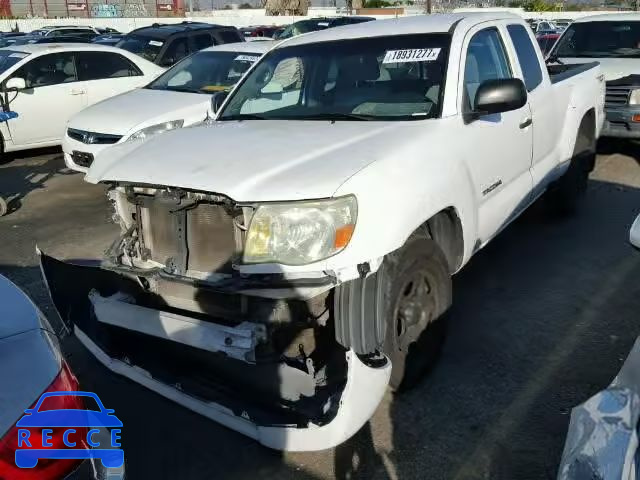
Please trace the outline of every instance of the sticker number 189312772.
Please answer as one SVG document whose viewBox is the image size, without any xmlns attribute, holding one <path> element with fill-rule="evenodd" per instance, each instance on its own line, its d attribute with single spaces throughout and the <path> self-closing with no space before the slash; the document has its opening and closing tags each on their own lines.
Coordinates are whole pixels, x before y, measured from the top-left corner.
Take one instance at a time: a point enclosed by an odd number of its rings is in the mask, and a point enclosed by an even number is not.
<svg viewBox="0 0 640 480">
<path fill-rule="evenodd" d="M 393 50 L 387 51 L 382 63 L 397 63 L 414 62 L 433 61 L 437 59 L 441 50 L 440 48 L 422 48 L 420 49 L 413 49 Z"/>
</svg>

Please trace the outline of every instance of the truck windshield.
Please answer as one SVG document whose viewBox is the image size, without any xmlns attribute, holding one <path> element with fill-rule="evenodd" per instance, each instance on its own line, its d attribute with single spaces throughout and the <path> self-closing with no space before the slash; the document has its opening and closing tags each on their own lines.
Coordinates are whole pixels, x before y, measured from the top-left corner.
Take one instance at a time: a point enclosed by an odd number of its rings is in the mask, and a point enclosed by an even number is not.
<svg viewBox="0 0 640 480">
<path fill-rule="evenodd" d="M 640 21 L 597 21 L 592 22 L 576 23 L 569 26 L 552 53 L 555 57 L 587 57 L 596 58 L 617 57 L 640 58 Z"/>
<path fill-rule="evenodd" d="M 440 113 L 450 38 L 448 34 L 419 34 L 324 42 L 280 48 L 268 53 L 245 78 L 236 90 L 219 116 L 218 120 L 260 119 L 335 120 L 416 120 L 437 117 Z"/>
<path fill-rule="evenodd" d="M 255 61 L 262 55 L 258 53 L 234 52 L 215 52 L 207 51 L 198 53 L 183 60 L 153 81 L 147 88 L 158 90 L 167 90 L 200 93 L 207 93 L 228 90 L 236 83 Z"/>
<path fill-rule="evenodd" d="M 160 51 L 164 43 L 164 40 L 149 38 L 151 37 L 137 35 L 133 34 L 129 34 L 124 37 L 116 46 L 123 49 L 140 56 L 149 61 L 154 62 Z"/>
</svg>

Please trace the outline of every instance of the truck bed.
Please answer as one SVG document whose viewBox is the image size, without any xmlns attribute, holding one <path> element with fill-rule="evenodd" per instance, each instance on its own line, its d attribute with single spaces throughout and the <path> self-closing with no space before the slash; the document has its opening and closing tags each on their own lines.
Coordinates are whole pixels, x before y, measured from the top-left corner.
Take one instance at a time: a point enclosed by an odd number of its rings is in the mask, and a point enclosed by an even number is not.
<svg viewBox="0 0 640 480">
<path fill-rule="evenodd" d="M 599 65 L 598 62 L 589 62 L 591 63 L 575 64 L 553 64 L 547 65 L 547 70 L 552 84 L 565 80 L 595 67 Z"/>
</svg>

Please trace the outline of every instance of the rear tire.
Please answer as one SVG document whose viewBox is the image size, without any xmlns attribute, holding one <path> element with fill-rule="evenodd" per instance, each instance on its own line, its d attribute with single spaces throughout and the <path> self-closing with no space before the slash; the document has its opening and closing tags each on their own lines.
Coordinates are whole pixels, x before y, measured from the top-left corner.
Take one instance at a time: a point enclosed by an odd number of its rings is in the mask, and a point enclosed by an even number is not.
<svg viewBox="0 0 640 480">
<path fill-rule="evenodd" d="M 410 237 L 403 247 L 386 257 L 383 267 L 383 274 L 387 277 L 386 312 L 386 331 L 383 351 L 391 359 L 392 367 L 390 386 L 394 391 L 407 389 L 416 384 L 426 371 L 430 370 L 439 357 L 445 336 L 445 315 L 451 306 L 452 296 L 452 287 L 447 260 L 438 245 L 424 234 Z"/>
<path fill-rule="evenodd" d="M 596 142 L 592 131 L 582 125 L 577 136 L 576 143 L 570 164 L 566 172 L 555 182 L 549 187 L 545 199 L 551 213 L 558 215 L 569 215 L 576 212 L 580 202 L 585 195 L 587 190 L 589 173 L 592 171 L 595 165 L 596 153 Z"/>
</svg>

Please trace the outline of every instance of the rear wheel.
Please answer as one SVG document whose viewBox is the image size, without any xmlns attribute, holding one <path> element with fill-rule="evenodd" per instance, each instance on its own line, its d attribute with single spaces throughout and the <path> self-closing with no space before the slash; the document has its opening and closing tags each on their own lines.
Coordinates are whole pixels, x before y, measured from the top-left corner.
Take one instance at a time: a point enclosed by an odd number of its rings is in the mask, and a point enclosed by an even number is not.
<svg viewBox="0 0 640 480">
<path fill-rule="evenodd" d="M 413 235 L 401 249 L 387 256 L 382 273 L 387 276 L 386 317 L 386 329 L 384 347 L 384 352 L 392 361 L 392 370 L 390 385 L 393 390 L 399 390 L 411 387 L 434 365 L 439 356 L 445 335 L 445 315 L 451 304 L 452 294 L 451 279 L 446 258 L 436 243 L 424 235 Z"/>
<path fill-rule="evenodd" d="M 581 200 L 584 196 L 587 190 L 589 173 L 592 171 L 595 165 L 596 151 L 596 144 L 592 129 L 586 127 L 583 121 L 577 137 L 574 152 L 569 167 L 563 176 L 550 186 L 546 196 L 546 200 L 552 213 L 564 215 L 575 213 Z"/>
</svg>

